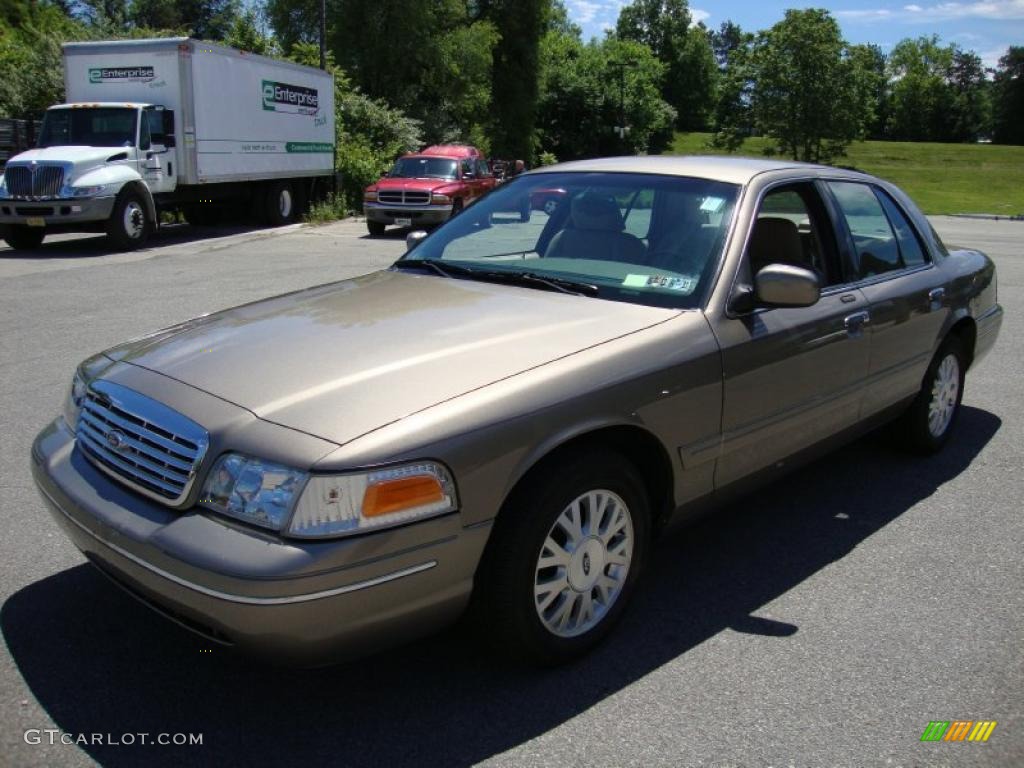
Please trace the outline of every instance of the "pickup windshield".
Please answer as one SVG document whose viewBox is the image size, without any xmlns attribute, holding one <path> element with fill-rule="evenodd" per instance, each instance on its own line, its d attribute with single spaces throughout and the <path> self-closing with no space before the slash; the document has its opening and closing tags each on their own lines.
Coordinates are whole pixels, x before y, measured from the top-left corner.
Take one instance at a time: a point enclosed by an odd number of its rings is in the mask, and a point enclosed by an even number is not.
<svg viewBox="0 0 1024 768">
<path fill-rule="evenodd" d="M 135 146 L 137 110 L 133 108 L 113 107 L 91 107 L 87 108 L 73 108 L 51 109 L 46 113 L 40 133 L 39 144 L 41 148 L 58 146 L 125 147 Z"/>
<path fill-rule="evenodd" d="M 453 159 L 430 157 L 404 157 L 397 160 L 388 176 L 394 178 L 422 178 L 455 179 L 457 171 L 457 162 Z"/>
</svg>

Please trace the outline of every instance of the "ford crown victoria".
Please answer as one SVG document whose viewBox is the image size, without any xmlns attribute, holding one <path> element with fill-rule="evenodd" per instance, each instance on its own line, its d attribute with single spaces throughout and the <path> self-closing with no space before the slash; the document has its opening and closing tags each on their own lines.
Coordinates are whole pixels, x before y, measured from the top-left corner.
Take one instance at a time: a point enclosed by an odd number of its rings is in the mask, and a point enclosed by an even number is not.
<svg viewBox="0 0 1024 768">
<path fill-rule="evenodd" d="M 545 168 L 510 181 L 430 234 L 412 233 L 409 253 L 385 271 L 272 298 L 181 323 L 90 357 L 75 372 L 63 414 L 41 432 L 32 449 L 34 477 L 53 515 L 90 561 L 146 604 L 211 639 L 288 662 L 315 663 L 360 654 L 431 632 L 472 608 L 497 645 L 547 664 L 585 653 L 608 633 L 630 601 L 657 533 L 877 425 L 899 418 L 903 442 L 925 454 L 954 439 L 966 372 L 993 347 L 1002 320 L 994 265 L 982 252 L 948 249 L 910 199 L 890 183 L 853 171 L 769 160 L 648 157 L 583 161 Z M 539 190 L 563 190 L 562 204 L 524 218 L 517 213 Z"/>
</svg>

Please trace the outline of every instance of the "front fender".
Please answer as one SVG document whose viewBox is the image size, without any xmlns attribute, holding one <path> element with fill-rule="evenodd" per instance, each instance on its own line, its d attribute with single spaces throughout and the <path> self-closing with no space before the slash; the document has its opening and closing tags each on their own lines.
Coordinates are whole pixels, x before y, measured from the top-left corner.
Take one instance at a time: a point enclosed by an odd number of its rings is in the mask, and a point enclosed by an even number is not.
<svg viewBox="0 0 1024 768">
<path fill-rule="evenodd" d="M 119 184 L 123 186 L 134 181 L 142 183 L 142 178 L 135 169 L 125 164 L 115 164 L 113 165 L 106 165 L 90 169 L 75 178 L 73 185 L 80 187 Z"/>
</svg>

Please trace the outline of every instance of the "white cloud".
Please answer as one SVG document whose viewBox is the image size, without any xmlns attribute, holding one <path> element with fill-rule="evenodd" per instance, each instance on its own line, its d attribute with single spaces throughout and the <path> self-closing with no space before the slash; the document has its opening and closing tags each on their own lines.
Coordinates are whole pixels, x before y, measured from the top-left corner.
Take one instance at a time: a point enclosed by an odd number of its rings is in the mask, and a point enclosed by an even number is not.
<svg viewBox="0 0 1024 768">
<path fill-rule="evenodd" d="M 878 9 L 837 11 L 836 16 L 854 21 L 863 21 L 868 22 L 892 19 L 916 22 L 930 22 L 963 19 L 1024 20 L 1024 0 L 982 0 L 977 2 L 946 2 L 925 6 L 914 4 L 906 5 L 900 10 Z"/>
<path fill-rule="evenodd" d="M 710 12 L 697 8 L 691 8 L 690 11 L 693 25 L 694 24 L 707 20 L 711 16 Z"/>
</svg>

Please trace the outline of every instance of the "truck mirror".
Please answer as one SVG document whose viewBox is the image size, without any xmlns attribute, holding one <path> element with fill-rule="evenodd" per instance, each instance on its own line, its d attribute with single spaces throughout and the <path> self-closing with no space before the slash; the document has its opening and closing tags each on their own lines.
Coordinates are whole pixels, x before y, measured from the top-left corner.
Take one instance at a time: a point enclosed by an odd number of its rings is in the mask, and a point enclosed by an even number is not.
<svg viewBox="0 0 1024 768">
<path fill-rule="evenodd" d="M 166 133 L 162 138 L 164 146 L 168 149 L 174 148 L 176 145 L 176 141 L 175 137 L 173 133 Z"/>
<path fill-rule="evenodd" d="M 167 137 L 173 137 L 175 132 L 174 121 L 174 111 L 164 109 L 162 113 L 163 128 L 162 133 Z M 165 145 L 169 146 L 173 146 L 175 144 L 165 141 Z"/>
</svg>

